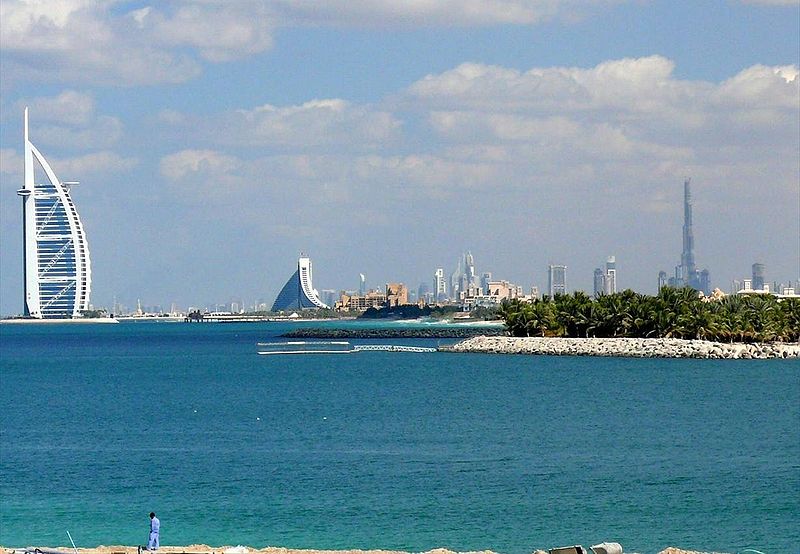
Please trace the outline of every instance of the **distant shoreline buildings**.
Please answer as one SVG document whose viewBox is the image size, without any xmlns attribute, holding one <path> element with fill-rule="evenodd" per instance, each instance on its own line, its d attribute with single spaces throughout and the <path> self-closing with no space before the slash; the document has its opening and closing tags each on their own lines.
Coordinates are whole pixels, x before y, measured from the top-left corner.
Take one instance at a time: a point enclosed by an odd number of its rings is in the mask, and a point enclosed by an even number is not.
<svg viewBox="0 0 800 554">
<path fill-rule="evenodd" d="M 24 110 L 24 183 L 17 193 L 22 199 L 24 258 L 23 266 L 24 288 L 24 317 L 35 319 L 77 319 L 92 308 L 89 302 L 92 275 L 88 244 L 83 226 L 70 194 L 70 186 L 78 183 L 60 181 L 45 158 L 29 139 L 28 108 Z M 505 300 L 531 300 L 539 297 L 539 287 L 532 285 L 528 295 L 520 285 L 494 277 L 491 271 L 477 272 L 473 253 L 467 249 L 459 257 L 455 271 L 447 277 L 443 266 L 433 271 L 433 279 L 413 290 L 398 282 L 387 283 L 384 289 L 367 289 L 365 273 L 359 273 L 358 290 L 323 289 L 320 296 L 313 284 L 311 259 L 303 254 L 299 257 L 296 270 L 283 286 L 272 304 L 271 312 L 328 309 L 344 312 L 362 312 L 370 308 L 394 307 L 412 304 L 456 307 L 463 311 L 496 307 Z M 695 262 L 691 181 L 687 178 L 684 182 L 682 249 L 681 258 L 671 277 L 664 271 L 659 272 L 658 287 L 691 287 L 707 295 L 711 295 L 710 276 L 708 269 L 698 270 Z M 745 294 L 767 293 L 782 296 L 796 296 L 800 288 L 800 283 L 767 283 L 764 263 L 752 263 L 752 278 L 732 281 L 731 292 Z M 594 269 L 593 282 L 594 296 L 618 293 L 616 256 L 607 256 L 605 266 Z M 550 263 L 547 267 L 547 294 L 551 297 L 567 293 L 567 265 Z M 215 304 L 205 313 L 244 314 L 252 306 L 252 312 L 268 312 L 266 301 L 260 299 L 250 306 L 239 298 L 226 304 Z M 127 315 L 133 318 L 159 316 L 183 317 L 174 302 L 168 315 L 159 306 L 142 308 L 137 300 L 137 309 Z M 111 314 L 124 315 L 128 310 L 117 303 L 115 295 Z M 201 308 L 189 307 L 188 312 L 200 313 Z"/>
<path fill-rule="evenodd" d="M 90 309 L 91 275 L 91 265 L 88 244 L 82 223 L 70 195 L 70 187 L 78 182 L 61 182 L 45 158 L 29 139 L 28 108 L 24 109 L 24 182 L 17 194 L 22 197 L 24 257 L 24 316 L 37 319 L 72 319 L 81 317 L 83 312 Z M 36 162 L 43 171 L 45 179 L 39 182 L 36 176 Z"/>
</svg>

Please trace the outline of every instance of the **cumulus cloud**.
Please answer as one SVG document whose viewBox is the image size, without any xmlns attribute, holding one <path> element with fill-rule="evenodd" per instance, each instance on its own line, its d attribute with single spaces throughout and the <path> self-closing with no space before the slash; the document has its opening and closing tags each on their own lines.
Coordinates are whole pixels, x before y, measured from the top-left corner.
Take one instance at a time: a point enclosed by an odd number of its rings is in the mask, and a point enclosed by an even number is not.
<svg viewBox="0 0 800 554">
<path fill-rule="evenodd" d="M 82 179 L 89 177 L 129 171 L 139 163 L 137 159 L 132 157 L 125 157 L 110 151 L 100 151 L 74 157 L 58 157 L 46 156 L 47 160 L 58 177 L 63 180 Z M 23 171 L 23 159 L 22 152 L 14 149 L 2 148 L 0 152 L 0 173 L 10 176 L 10 181 L 17 177 L 21 182 Z"/>
<path fill-rule="evenodd" d="M 37 0 L 4 0 L 0 6 L 0 36 L 6 81 L 29 80 L 133 85 L 182 82 L 199 75 L 203 61 L 222 62 L 257 54 L 272 48 L 275 29 L 303 25 L 384 28 L 431 26 L 481 26 L 501 24 L 532 24 L 563 14 L 571 18 L 591 7 L 619 2 L 624 0 L 596 0 L 590 3 L 580 0 L 435 0 L 414 1 L 334 0 L 328 2 L 314 2 L 307 0 L 242 0 L 235 2 L 220 0 L 155 2 L 132 9 L 119 0 L 63 0 L 54 3 Z"/>
<path fill-rule="evenodd" d="M 178 181 L 188 178 L 204 178 L 235 170 L 241 166 L 241 162 L 234 157 L 222 154 L 212 150 L 197 150 L 187 149 L 162 157 L 160 164 L 160 173 L 172 181 Z"/>
<path fill-rule="evenodd" d="M 396 138 L 401 128 L 401 121 L 390 112 L 367 105 L 355 106 L 341 99 L 310 100 L 302 105 L 284 106 L 263 105 L 252 109 L 240 109 L 210 117 L 200 118 L 174 112 L 160 113 L 160 119 L 178 130 L 189 131 L 208 143 L 217 145 L 289 147 L 304 150 L 319 148 L 343 150 L 356 149 L 373 149 Z"/>
<path fill-rule="evenodd" d="M 455 199 L 467 191 L 491 192 L 490 198 L 559 186 L 567 193 L 593 187 L 598 183 L 645 203 L 639 196 L 644 182 L 674 182 L 687 173 L 712 177 L 722 183 L 742 182 L 745 175 L 755 175 L 769 159 L 777 182 L 786 191 L 792 184 L 792 160 L 796 159 L 800 91 L 797 66 L 752 66 L 720 83 L 676 78 L 672 61 L 660 56 L 605 61 L 591 68 L 552 67 L 523 70 L 469 63 L 419 80 L 380 105 L 354 105 L 338 99 L 313 100 L 297 106 L 262 106 L 231 111 L 202 119 L 175 112 L 163 113 L 159 119 L 185 137 L 191 128 L 196 149 L 182 151 L 161 160 L 161 173 L 176 182 L 192 180 L 225 183 L 271 195 L 270 200 L 286 202 L 281 186 L 303 191 L 304 198 L 345 205 L 365 195 L 378 195 L 386 201 Z M 426 124 L 403 125 L 409 118 L 420 118 Z"/>
<path fill-rule="evenodd" d="M 326 2 L 316 2 L 312 0 L 281 0 L 274 4 L 284 20 L 300 23 L 337 25 L 358 27 L 367 26 L 381 27 L 394 26 L 481 26 L 499 24 L 532 24 L 568 13 L 571 17 L 588 7 L 588 3 L 578 0 L 425 0 L 421 1 L 399 0 L 333 0 Z M 620 0 L 599 0 L 595 5 L 612 4 Z"/>
<path fill-rule="evenodd" d="M 29 107 L 39 121 L 53 122 L 71 125 L 85 125 L 95 116 L 95 103 L 91 95 L 72 90 L 66 90 L 54 97 L 40 97 L 18 102 L 18 108 Z"/>
<path fill-rule="evenodd" d="M 101 151 L 75 157 L 55 159 L 47 158 L 57 175 L 63 179 L 71 179 L 70 175 L 74 177 L 82 179 L 87 176 L 104 175 L 104 174 L 125 172 L 133 168 L 138 164 L 138 159 L 131 157 L 125 157 L 111 151 Z"/>
<path fill-rule="evenodd" d="M 60 149 L 79 150 L 83 151 L 98 148 L 104 149 L 118 142 L 124 133 L 124 127 L 118 117 L 96 114 L 95 103 L 92 95 L 72 90 L 66 90 L 55 96 L 30 98 L 21 100 L 16 103 L 20 113 L 25 106 L 29 108 L 29 120 L 31 128 L 31 140 L 38 145 L 52 145 Z"/>
</svg>

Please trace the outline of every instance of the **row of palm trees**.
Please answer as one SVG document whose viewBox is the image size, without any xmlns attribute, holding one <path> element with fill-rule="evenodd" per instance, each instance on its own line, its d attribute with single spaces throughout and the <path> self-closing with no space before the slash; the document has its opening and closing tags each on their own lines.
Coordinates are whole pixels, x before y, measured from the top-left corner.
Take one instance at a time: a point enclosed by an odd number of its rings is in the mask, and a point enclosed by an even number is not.
<svg viewBox="0 0 800 554">
<path fill-rule="evenodd" d="M 665 287 L 655 296 L 636 293 L 630 290 L 608 295 L 601 295 L 594 299 L 582 292 L 546 297 L 529 302 L 517 300 L 504 301 L 499 312 L 509 333 L 514 336 L 677 338 L 735 342 L 800 341 L 800 299 L 794 298 L 779 299 L 771 295 L 729 295 L 719 299 L 701 299 L 694 289 Z"/>
</svg>

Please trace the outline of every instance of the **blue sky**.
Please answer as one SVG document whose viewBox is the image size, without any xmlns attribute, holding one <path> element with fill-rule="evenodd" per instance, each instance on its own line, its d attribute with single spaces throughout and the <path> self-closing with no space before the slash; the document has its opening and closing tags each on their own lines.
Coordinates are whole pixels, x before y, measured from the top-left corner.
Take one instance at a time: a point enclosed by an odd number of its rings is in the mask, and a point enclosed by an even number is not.
<svg viewBox="0 0 800 554">
<path fill-rule="evenodd" d="M 766 263 L 768 280 L 787 281 L 800 278 L 800 7 L 797 1 L 495 0 L 391 2 L 372 1 L 104 2 L 73 0 L 46 3 L 5 0 L 0 1 L 0 231 L 0 313 L 21 311 L 21 212 L 16 191 L 21 182 L 22 106 L 31 106 L 31 137 L 62 179 L 82 181 L 72 194 L 87 230 L 93 261 L 93 304 L 109 306 L 111 301 L 182 306 L 275 297 L 301 250 L 313 256 L 316 288 L 354 288 L 362 271 L 372 287 L 399 280 L 415 288 L 439 267 L 452 272 L 463 249 L 473 251 L 478 269 L 525 286 L 545 286 L 548 262 L 567 264 L 569 289 L 592 289 L 592 271 L 609 255 L 617 255 L 620 285 L 654 293 L 658 270 L 670 271 L 680 257 L 682 180 L 690 175 L 694 182 L 696 259 L 711 271 L 713 285 L 728 290 L 731 279 L 748 276 L 752 262 Z"/>
</svg>

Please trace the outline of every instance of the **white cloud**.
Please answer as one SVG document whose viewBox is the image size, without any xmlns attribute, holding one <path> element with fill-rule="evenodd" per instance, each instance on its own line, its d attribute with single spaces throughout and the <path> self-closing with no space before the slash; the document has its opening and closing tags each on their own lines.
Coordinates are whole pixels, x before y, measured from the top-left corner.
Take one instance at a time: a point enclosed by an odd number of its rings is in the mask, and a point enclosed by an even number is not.
<svg viewBox="0 0 800 554">
<path fill-rule="evenodd" d="M 354 106 L 340 99 L 310 100 L 301 105 L 279 107 L 271 105 L 265 105 L 250 109 L 241 109 L 211 117 L 198 118 L 173 112 L 162 113 L 159 119 L 178 128 L 189 131 L 208 143 L 217 145 L 290 147 L 305 150 L 319 148 L 344 150 L 353 149 L 374 149 L 395 139 L 401 128 L 401 122 L 390 112 L 367 105 Z"/>
<path fill-rule="evenodd" d="M 58 177 L 64 180 L 82 180 L 87 177 L 128 171 L 138 165 L 138 160 L 131 157 L 124 157 L 110 151 L 100 151 L 74 157 L 66 157 L 60 158 L 47 156 L 48 161 Z M 22 153 L 14 149 L 4 148 L 0 150 L 0 173 L 10 176 L 9 181 L 17 179 L 21 182 L 23 171 L 23 160 Z"/>
<path fill-rule="evenodd" d="M 20 107 L 24 106 L 29 107 L 31 113 L 35 115 L 37 121 L 55 122 L 71 125 L 85 125 L 95 116 L 95 103 L 91 95 L 72 90 L 66 90 L 54 97 L 40 97 L 17 103 Z"/>
<path fill-rule="evenodd" d="M 75 157 L 55 159 L 47 158 L 56 173 L 63 180 L 77 179 L 82 180 L 89 176 L 103 175 L 128 171 L 138 165 L 138 159 L 130 157 L 124 157 L 109 151 L 101 151 Z"/>
<path fill-rule="evenodd" d="M 521 190 L 557 187 L 565 194 L 594 194 L 593 183 L 609 183 L 609 190 L 635 198 L 642 183 L 674 181 L 687 173 L 725 178 L 719 185 L 741 180 L 730 168 L 737 167 L 743 176 L 769 159 L 780 187 L 787 188 L 798 145 L 797 129 L 800 104 L 796 66 L 753 66 L 721 83 L 683 80 L 674 75 L 674 63 L 660 55 L 634 59 L 611 60 L 590 68 L 534 68 L 524 72 L 502 67 L 468 64 L 419 80 L 384 105 L 354 105 L 338 99 L 314 100 L 297 106 L 262 106 L 201 118 L 170 112 L 159 118 L 178 130 L 195 129 L 193 148 L 162 159 L 162 173 L 175 181 L 198 177 L 197 182 L 230 183 L 286 204 L 285 187 L 302 192 L 304 198 L 347 206 L 365 195 L 378 195 L 390 204 L 404 199 L 454 199 L 466 191 L 491 191 L 493 199 Z M 408 117 L 420 118 L 429 125 L 403 125 Z"/>
<path fill-rule="evenodd" d="M 745 4 L 763 5 L 772 6 L 800 6 L 800 0 L 741 0 Z"/>
<path fill-rule="evenodd" d="M 233 172 L 241 167 L 241 162 L 233 156 L 228 156 L 212 150 L 197 150 L 187 149 L 163 157 L 160 162 L 160 173 L 172 181 L 179 181 L 187 179 L 206 179 L 216 177 L 221 174 Z"/>
<path fill-rule="evenodd" d="M 55 96 L 24 99 L 15 103 L 20 113 L 24 107 L 29 107 L 29 121 L 31 129 L 31 140 L 38 145 L 51 145 L 59 149 L 76 150 L 105 149 L 119 141 L 125 130 L 119 118 L 96 113 L 94 97 L 88 94 L 72 90 L 66 90 Z"/>
<path fill-rule="evenodd" d="M 62 0 L 55 2 L 40 0 L 4 0 L 0 5 L 0 37 L 6 82 L 28 80 L 127 85 L 183 82 L 198 75 L 202 68 L 199 58 L 213 63 L 233 60 L 270 50 L 276 29 L 301 25 L 393 28 L 444 26 L 482 26 L 502 24 L 529 25 L 561 15 L 568 19 L 601 6 L 626 0 L 473 0 L 333 0 L 329 2 L 302 0 L 241 1 L 207 0 L 196 2 L 185 0 L 153 3 L 130 10 L 119 0 Z"/>
<path fill-rule="evenodd" d="M 8 148 L 0 148 L 0 173 L 15 176 L 21 176 L 23 172 L 23 166 L 24 162 L 21 154 L 16 151 L 16 150 Z"/>
<path fill-rule="evenodd" d="M 433 26 L 482 26 L 498 24 L 532 24 L 561 15 L 570 18 L 597 5 L 617 3 L 619 0 L 602 0 L 590 3 L 579 0 L 375 0 L 332 0 L 325 2 L 310 0 L 283 0 L 274 3 L 276 10 L 285 21 L 319 25 L 334 25 L 357 27 L 370 26 L 384 28 L 388 27 Z"/>
</svg>

